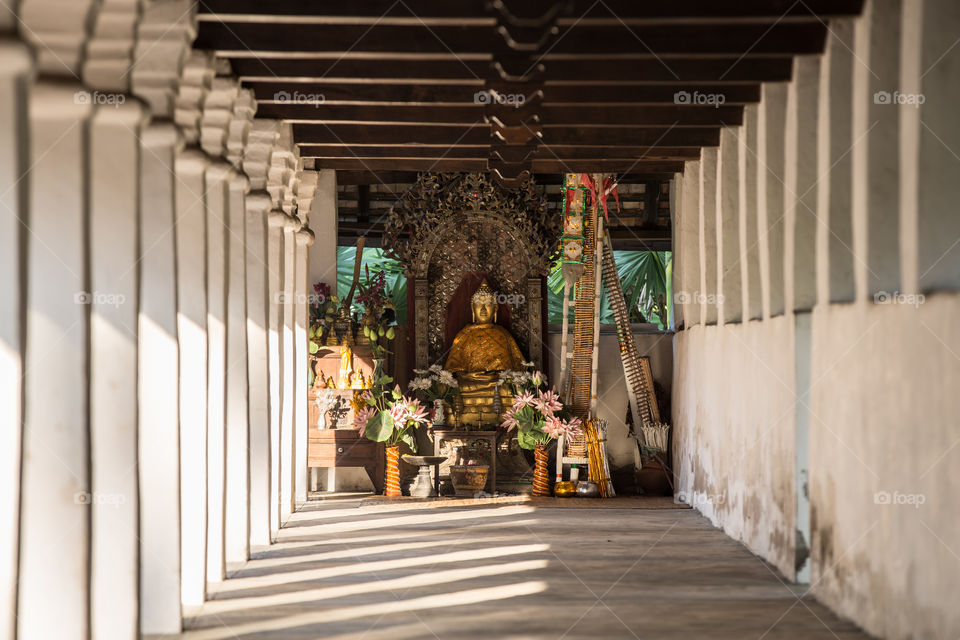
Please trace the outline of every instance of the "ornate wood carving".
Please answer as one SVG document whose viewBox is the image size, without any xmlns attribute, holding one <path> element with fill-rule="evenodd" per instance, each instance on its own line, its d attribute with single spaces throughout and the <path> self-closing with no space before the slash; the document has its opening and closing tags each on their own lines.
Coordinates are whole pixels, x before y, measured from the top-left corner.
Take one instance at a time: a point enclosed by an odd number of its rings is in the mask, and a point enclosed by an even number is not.
<svg viewBox="0 0 960 640">
<path fill-rule="evenodd" d="M 524 182 L 516 191 L 509 191 L 492 182 L 486 173 L 423 173 L 416 184 L 391 211 L 387 221 L 383 247 L 406 266 L 407 277 L 414 281 L 415 367 L 422 368 L 444 357 L 446 308 L 465 272 L 489 272 L 500 294 L 512 305 L 511 328 L 520 346 L 537 364 L 541 365 L 542 325 L 540 277 L 549 271 L 561 229 L 559 217 L 548 215 L 543 195 L 531 181 Z M 528 280 L 536 281 L 535 290 Z"/>
</svg>

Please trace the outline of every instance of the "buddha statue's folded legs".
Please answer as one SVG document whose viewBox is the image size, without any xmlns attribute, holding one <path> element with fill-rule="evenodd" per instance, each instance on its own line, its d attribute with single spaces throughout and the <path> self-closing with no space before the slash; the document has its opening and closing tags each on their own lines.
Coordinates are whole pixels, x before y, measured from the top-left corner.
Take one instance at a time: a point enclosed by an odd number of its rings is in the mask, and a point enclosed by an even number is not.
<svg viewBox="0 0 960 640">
<path fill-rule="evenodd" d="M 512 406 L 513 398 L 504 386 L 499 388 L 501 402 L 500 413 L 496 412 L 495 401 L 500 371 L 481 371 L 479 372 L 462 372 L 457 374 L 462 406 L 462 411 L 460 417 L 461 424 L 467 427 L 491 427 L 500 424 L 502 412 Z"/>
</svg>

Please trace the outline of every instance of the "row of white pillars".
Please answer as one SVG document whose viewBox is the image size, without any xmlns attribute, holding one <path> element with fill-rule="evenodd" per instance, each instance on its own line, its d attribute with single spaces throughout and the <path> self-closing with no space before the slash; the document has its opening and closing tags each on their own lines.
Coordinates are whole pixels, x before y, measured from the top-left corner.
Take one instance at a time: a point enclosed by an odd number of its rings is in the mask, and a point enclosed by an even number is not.
<svg viewBox="0 0 960 640">
<path fill-rule="evenodd" d="M 719 148 L 704 148 L 699 160 L 686 163 L 678 214 L 679 264 L 675 285 L 685 325 L 730 323 L 810 310 L 816 305 L 874 299 L 875 294 L 918 293 L 960 288 L 960 218 L 952 213 L 960 194 L 960 183 L 953 178 L 959 164 L 960 132 L 954 108 L 960 97 L 959 85 L 951 80 L 960 72 L 960 57 L 954 44 L 960 21 L 960 6 L 948 0 L 868 0 L 861 18 L 832 21 L 823 56 L 796 56 L 792 82 L 763 85 L 761 103 L 745 107 L 743 126 L 723 129 Z"/>
<path fill-rule="evenodd" d="M 263 191 L 250 193 L 246 175 L 184 143 L 177 125 L 149 119 L 146 108 L 130 97 L 121 105 L 94 105 L 75 98 L 80 86 L 32 80 L 30 55 L 22 44 L 0 42 L 0 128 L 10 142 L 0 153 L 0 323 L 1 463 L 5 480 L 0 486 L 0 629 L 0 638 L 126 638 L 180 633 L 183 617 L 206 600 L 210 586 L 224 579 L 228 568 L 245 563 L 251 550 L 269 545 L 297 501 L 306 498 L 307 252 L 314 236 Z"/>
</svg>

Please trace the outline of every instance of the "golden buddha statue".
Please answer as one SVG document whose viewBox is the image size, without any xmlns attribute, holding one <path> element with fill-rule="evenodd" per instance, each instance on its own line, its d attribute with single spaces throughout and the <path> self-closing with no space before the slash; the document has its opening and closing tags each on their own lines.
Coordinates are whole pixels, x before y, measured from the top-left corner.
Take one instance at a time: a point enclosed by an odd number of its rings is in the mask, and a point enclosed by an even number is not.
<svg viewBox="0 0 960 640">
<path fill-rule="evenodd" d="M 494 410 L 494 396 L 500 372 L 506 370 L 520 370 L 524 359 L 514 338 L 505 328 L 496 324 L 497 310 L 495 295 L 485 279 L 471 297 L 472 323 L 463 328 L 455 337 L 444 368 L 456 374 L 463 406 L 461 421 L 465 426 L 490 425 L 499 424 L 499 418 Z M 509 407 L 513 400 L 505 389 L 501 389 L 503 407 Z"/>
</svg>

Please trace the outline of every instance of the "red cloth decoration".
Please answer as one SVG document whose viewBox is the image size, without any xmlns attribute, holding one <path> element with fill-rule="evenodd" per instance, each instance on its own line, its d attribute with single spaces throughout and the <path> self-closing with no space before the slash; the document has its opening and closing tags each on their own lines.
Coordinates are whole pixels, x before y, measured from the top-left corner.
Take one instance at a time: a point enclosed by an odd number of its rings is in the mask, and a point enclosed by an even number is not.
<svg viewBox="0 0 960 640">
<path fill-rule="evenodd" d="M 620 206 L 618 194 L 618 186 L 612 177 L 607 177 L 603 183 L 599 201 L 604 213 L 605 221 L 609 224 L 607 201 L 608 195 L 613 195 L 616 203 L 618 212 L 620 211 Z M 598 196 L 598 190 L 597 186 L 588 173 L 583 173 L 581 176 L 581 181 L 589 190 L 591 197 L 591 207 L 597 202 Z"/>
</svg>

